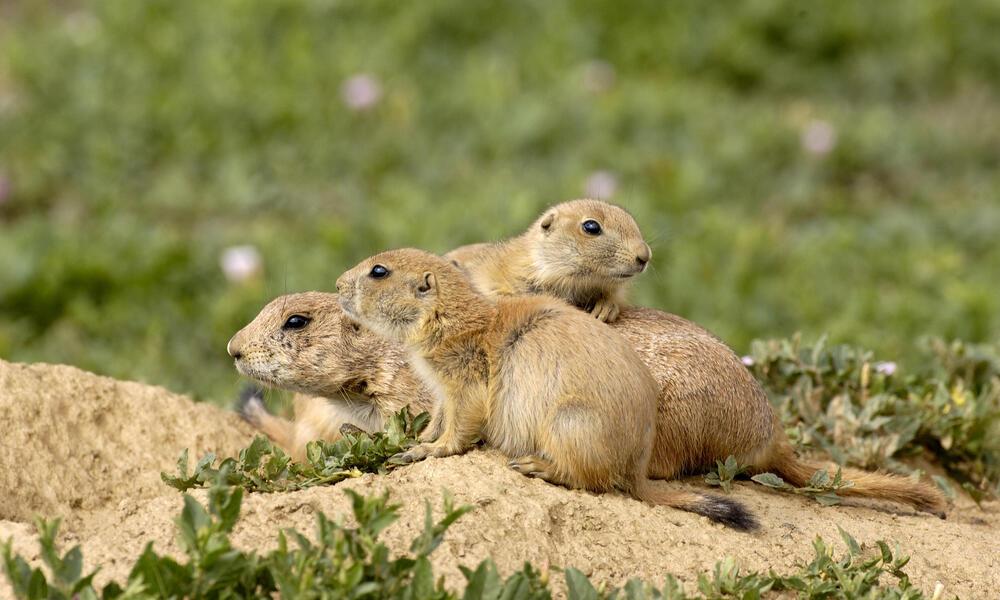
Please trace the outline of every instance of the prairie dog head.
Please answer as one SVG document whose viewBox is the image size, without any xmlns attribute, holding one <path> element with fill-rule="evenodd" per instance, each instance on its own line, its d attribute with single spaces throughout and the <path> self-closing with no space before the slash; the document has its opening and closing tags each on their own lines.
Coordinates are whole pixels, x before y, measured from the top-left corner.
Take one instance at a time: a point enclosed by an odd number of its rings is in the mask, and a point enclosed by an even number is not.
<svg viewBox="0 0 1000 600">
<path fill-rule="evenodd" d="M 337 294 L 314 292 L 307 292 L 281 296 L 268 303 L 252 321 L 232 337 L 227 346 L 227 351 L 235 360 L 235 366 L 240 373 L 268 386 L 331 397 L 357 385 L 363 388 L 364 383 L 379 376 L 378 367 L 402 352 L 347 317 L 340 308 Z"/>
<path fill-rule="evenodd" d="M 532 258 L 540 283 L 550 283 L 560 287 L 569 279 L 602 288 L 625 282 L 635 275 L 643 272 L 651 258 L 651 251 L 632 216 L 622 208 L 597 200 L 581 199 L 561 203 L 546 210 L 524 235 L 532 241 Z"/>
<path fill-rule="evenodd" d="M 453 312 L 462 312 L 464 300 L 478 297 L 458 269 L 443 258 L 421 250 L 406 248 L 383 252 L 366 259 L 342 275 L 336 282 L 342 308 L 348 315 L 387 339 L 407 343 L 416 343 L 434 329 L 447 325 L 447 321 L 454 321 Z"/>
</svg>

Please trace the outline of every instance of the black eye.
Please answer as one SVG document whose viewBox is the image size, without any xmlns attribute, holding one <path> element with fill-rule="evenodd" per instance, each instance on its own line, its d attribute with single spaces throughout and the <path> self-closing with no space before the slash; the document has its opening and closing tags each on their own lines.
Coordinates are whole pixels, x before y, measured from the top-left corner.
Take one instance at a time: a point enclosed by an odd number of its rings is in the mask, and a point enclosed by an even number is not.
<svg viewBox="0 0 1000 600">
<path fill-rule="evenodd" d="M 386 277 L 389 275 L 389 271 L 386 267 L 376 264 L 370 272 L 370 277 L 377 279 L 381 279 Z"/>
<path fill-rule="evenodd" d="M 587 220 L 582 224 L 582 228 L 584 232 L 590 235 L 596 236 L 601 234 L 602 230 L 600 224 L 593 220 Z"/>
<path fill-rule="evenodd" d="M 310 318 L 300 315 L 291 315 L 286 321 L 282 327 L 282 329 L 300 329 L 306 326 L 311 320 Z"/>
</svg>

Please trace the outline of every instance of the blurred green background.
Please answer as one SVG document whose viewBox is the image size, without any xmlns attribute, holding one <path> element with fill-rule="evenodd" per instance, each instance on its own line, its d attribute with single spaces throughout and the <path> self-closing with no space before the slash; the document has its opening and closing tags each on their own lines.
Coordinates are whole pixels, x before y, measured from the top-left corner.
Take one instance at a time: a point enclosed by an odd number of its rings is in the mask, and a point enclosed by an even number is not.
<svg viewBox="0 0 1000 600">
<path fill-rule="evenodd" d="M 9 0 L 0 5 L 0 358 L 68 363 L 103 374 L 153 383 L 223 405 L 240 385 L 224 345 L 270 298 L 285 292 L 332 288 L 337 275 L 366 256 L 388 247 L 417 246 L 440 252 L 465 243 L 508 237 L 523 230 L 547 205 L 589 193 L 632 210 L 655 253 L 652 268 L 636 282 L 634 301 L 684 315 L 708 327 L 743 354 L 753 338 L 804 334 L 873 348 L 880 358 L 906 361 L 924 334 L 991 342 L 1000 336 L 1000 4 L 994 0 L 679 2 L 522 1 L 498 3 L 365 0 L 125 0 L 63 1 Z"/>
</svg>

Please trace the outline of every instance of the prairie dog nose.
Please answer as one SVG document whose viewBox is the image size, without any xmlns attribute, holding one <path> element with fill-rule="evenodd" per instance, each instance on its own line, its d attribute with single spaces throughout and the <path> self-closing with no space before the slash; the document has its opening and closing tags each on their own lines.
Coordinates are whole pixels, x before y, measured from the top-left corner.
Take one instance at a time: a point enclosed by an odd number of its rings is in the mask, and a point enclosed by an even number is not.
<svg viewBox="0 0 1000 600">
<path fill-rule="evenodd" d="M 243 332 L 239 332 L 230 339 L 227 345 L 227 352 L 232 358 L 238 359 L 242 357 L 241 349 L 242 341 L 240 333 Z"/>
<path fill-rule="evenodd" d="M 636 255 L 637 262 L 642 266 L 644 266 L 650 261 L 651 257 L 651 248 L 646 244 L 644 242 L 637 252 Z"/>
</svg>

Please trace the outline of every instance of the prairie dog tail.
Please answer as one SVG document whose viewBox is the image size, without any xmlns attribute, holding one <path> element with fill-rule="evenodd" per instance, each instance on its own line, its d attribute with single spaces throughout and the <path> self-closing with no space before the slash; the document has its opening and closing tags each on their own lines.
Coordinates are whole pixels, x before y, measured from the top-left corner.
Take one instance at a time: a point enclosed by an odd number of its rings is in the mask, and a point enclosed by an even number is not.
<svg viewBox="0 0 1000 600">
<path fill-rule="evenodd" d="M 876 472 L 871 472 L 850 468 L 842 468 L 842 477 L 854 483 L 853 487 L 837 491 L 838 495 L 886 499 L 911 505 L 919 509 L 945 519 L 946 498 L 938 489 L 922 482 L 916 482 L 905 476 Z M 790 446 L 786 446 L 779 451 L 778 458 L 757 471 L 773 471 L 790 484 L 799 487 L 805 486 L 817 470 L 824 469 L 831 473 L 828 466 L 800 459 L 796 456 Z"/>
<path fill-rule="evenodd" d="M 711 520 L 740 531 L 752 531 L 759 528 L 759 524 L 752 512 L 740 503 L 720 496 L 693 492 L 665 490 L 656 490 L 647 479 L 639 485 L 635 494 L 637 498 L 652 505 L 664 505 L 705 516 Z"/>
<path fill-rule="evenodd" d="M 276 416 L 269 411 L 264 402 L 263 390 L 256 385 L 248 384 L 240 391 L 235 410 L 242 418 L 260 431 L 282 448 L 294 448 L 295 432 L 295 424 Z"/>
</svg>

